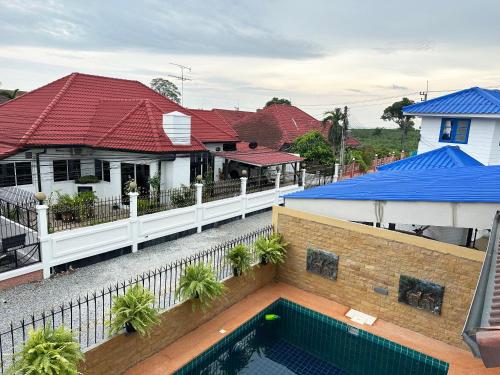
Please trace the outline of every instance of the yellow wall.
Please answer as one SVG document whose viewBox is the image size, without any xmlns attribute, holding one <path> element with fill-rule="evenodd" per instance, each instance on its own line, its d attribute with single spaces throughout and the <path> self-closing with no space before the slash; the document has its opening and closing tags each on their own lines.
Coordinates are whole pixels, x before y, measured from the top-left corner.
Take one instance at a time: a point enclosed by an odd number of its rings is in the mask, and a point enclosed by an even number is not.
<svg viewBox="0 0 500 375">
<path fill-rule="evenodd" d="M 385 320 L 456 346 L 463 347 L 461 333 L 475 289 L 484 256 L 482 252 L 383 229 L 310 214 L 283 207 L 273 207 L 273 224 L 276 230 L 284 235 L 286 241 L 290 243 L 286 262 L 278 268 L 278 279 L 305 290 L 322 296 Z M 445 286 L 444 298 L 441 315 L 436 315 L 398 302 L 399 278 L 401 274 L 433 282 Z M 338 280 L 334 281 L 306 271 L 306 253 L 308 248 L 315 248 L 332 252 L 339 256 Z M 374 287 L 387 288 L 390 293 L 386 296 L 374 292 Z"/>
</svg>

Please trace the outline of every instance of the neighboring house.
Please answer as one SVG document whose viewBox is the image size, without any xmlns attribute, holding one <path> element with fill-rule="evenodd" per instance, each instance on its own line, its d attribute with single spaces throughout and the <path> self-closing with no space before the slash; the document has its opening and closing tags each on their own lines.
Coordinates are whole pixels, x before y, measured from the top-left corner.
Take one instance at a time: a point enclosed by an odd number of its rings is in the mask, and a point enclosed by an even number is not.
<svg viewBox="0 0 500 375">
<path fill-rule="evenodd" d="M 206 174 L 213 158 L 209 150 L 213 148 L 232 149 L 239 138 L 229 129 L 224 129 L 204 119 L 197 114 L 160 95 L 138 81 L 110 78 L 77 73 L 73 73 L 6 103 L 0 106 L 0 187 L 15 186 L 33 192 L 41 190 L 47 194 L 57 191 L 64 193 L 74 193 L 92 188 L 100 197 L 123 195 L 125 183 L 130 179 L 135 179 L 142 190 L 149 190 L 149 178 L 157 174 L 161 176 L 161 188 L 168 188 L 190 183 L 199 174 Z M 95 176 L 101 181 L 94 184 L 79 184 L 78 179 L 86 174 Z"/>
<path fill-rule="evenodd" d="M 447 144 L 459 145 L 462 150 L 485 165 L 500 165 L 500 90 L 491 90 L 474 87 L 423 102 L 404 107 L 403 112 L 407 115 L 414 115 L 422 118 L 418 154 L 441 147 Z"/>
<path fill-rule="evenodd" d="M 361 147 L 361 145 L 362 145 L 360 141 L 353 137 L 348 137 L 345 142 L 346 149 L 347 148 L 355 149 Z"/>
<path fill-rule="evenodd" d="M 234 129 L 242 141 L 251 142 L 256 142 L 259 146 L 263 146 L 274 150 L 287 151 L 296 138 L 309 132 L 315 130 L 319 131 L 326 135 L 329 127 L 295 106 L 274 104 L 256 112 L 231 111 L 215 109 L 213 111 L 226 120 Z"/>
</svg>

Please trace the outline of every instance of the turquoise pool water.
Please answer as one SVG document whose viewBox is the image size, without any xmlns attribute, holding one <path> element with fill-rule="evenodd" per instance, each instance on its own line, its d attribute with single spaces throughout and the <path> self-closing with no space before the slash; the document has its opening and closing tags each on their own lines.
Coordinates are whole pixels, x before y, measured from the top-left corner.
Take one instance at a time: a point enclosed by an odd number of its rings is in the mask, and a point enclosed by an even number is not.
<svg viewBox="0 0 500 375">
<path fill-rule="evenodd" d="M 448 364 L 390 341 L 353 327 L 284 299 L 280 299 L 274 303 L 176 372 L 177 375 L 196 374 L 271 374 L 342 375 L 443 375 L 448 373 Z M 280 319 L 269 321 L 265 319 L 265 314 L 277 314 Z"/>
</svg>

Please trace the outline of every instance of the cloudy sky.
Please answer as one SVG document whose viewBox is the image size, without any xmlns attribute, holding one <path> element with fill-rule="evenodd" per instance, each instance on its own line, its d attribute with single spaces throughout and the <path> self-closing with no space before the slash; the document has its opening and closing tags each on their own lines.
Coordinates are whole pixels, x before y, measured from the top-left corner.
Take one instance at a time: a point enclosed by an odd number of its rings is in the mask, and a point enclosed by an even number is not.
<svg viewBox="0 0 500 375">
<path fill-rule="evenodd" d="M 290 98 L 294 104 L 319 118 L 325 110 L 344 105 L 350 105 L 353 124 L 358 127 L 390 126 L 379 119 L 384 108 L 403 95 L 420 101 L 418 92 L 425 89 L 428 79 L 431 98 L 452 90 L 475 86 L 500 88 L 500 2 L 496 0 L 421 0 L 417 2 L 368 0 L 347 1 L 331 0 L 282 0 L 116 1 L 48 1 L 0 0 L 0 49 L 1 53 L 0 80 L 2 88 L 30 90 L 75 71 L 139 80 L 147 84 L 154 77 L 180 73 L 170 62 L 192 67 L 191 80 L 185 83 L 184 104 L 194 108 L 239 108 L 253 111 L 274 96 Z"/>
</svg>

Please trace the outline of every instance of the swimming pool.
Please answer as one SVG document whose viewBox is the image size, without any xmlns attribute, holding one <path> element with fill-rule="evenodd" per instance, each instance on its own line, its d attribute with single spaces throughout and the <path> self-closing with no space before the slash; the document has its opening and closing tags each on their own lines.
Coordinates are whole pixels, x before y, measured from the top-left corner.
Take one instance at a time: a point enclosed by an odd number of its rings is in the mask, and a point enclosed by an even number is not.
<svg viewBox="0 0 500 375">
<path fill-rule="evenodd" d="M 332 375 L 447 375 L 449 365 L 445 362 L 436 359 L 321 314 L 284 299 L 279 299 L 175 373 L 179 375 L 196 374 L 277 374 Z M 275 320 L 265 320 L 269 313 L 280 317 Z"/>
</svg>

